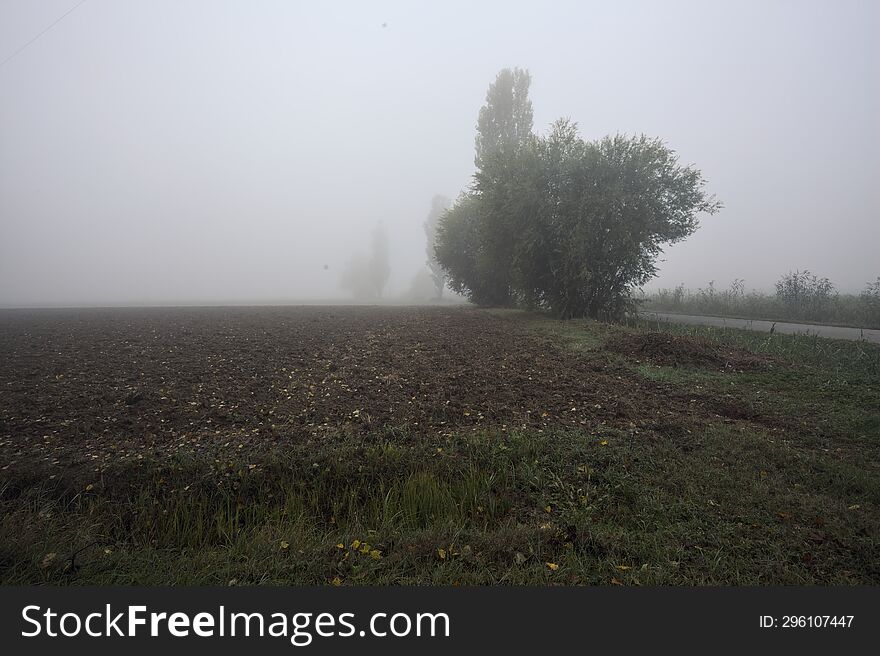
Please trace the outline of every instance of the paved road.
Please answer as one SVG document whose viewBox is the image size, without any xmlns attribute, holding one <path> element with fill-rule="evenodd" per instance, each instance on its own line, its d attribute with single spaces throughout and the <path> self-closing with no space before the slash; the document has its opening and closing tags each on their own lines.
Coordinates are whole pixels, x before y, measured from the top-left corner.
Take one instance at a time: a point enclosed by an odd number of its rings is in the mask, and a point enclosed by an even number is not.
<svg viewBox="0 0 880 656">
<path fill-rule="evenodd" d="M 856 341 L 863 340 L 880 344 L 880 330 L 863 329 L 822 325 L 817 325 L 728 318 L 709 316 L 701 316 L 654 312 L 644 312 L 639 315 L 645 319 L 687 324 L 734 328 L 768 332 L 775 323 L 775 332 L 786 334 L 802 334 L 817 335 L 823 337 Z"/>
</svg>

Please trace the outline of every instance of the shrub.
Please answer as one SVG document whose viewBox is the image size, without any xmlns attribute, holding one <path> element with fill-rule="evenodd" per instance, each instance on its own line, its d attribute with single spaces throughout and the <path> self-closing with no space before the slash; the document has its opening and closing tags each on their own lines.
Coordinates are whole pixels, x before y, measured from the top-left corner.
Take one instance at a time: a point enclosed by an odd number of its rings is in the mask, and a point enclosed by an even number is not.
<svg viewBox="0 0 880 656">
<path fill-rule="evenodd" d="M 865 289 L 859 294 L 859 300 L 865 323 L 872 326 L 880 326 L 880 275 L 874 283 L 867 283 Z"/>
<path fill-rule="evenodd" d="M 819 278 L 805 270 L 786 273 L 775 285 L 777 297 L 794 317 L 802 319 L 819 320 L 828 315 L 837 296 L 837 292 L 835 287 L 828 278 Z"/>
</svg>

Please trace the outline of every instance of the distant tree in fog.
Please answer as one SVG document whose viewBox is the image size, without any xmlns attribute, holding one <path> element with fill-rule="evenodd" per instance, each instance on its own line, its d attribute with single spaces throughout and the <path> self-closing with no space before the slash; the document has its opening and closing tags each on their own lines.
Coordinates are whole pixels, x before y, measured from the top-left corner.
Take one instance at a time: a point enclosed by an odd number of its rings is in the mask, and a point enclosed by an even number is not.
<svg viewBox="0 0 880 656">
<path fill-rule="evenodd" d="M 436 298 L 441 299 L 446 282 L 446 273 L 442 266 L 437 260 L 435 249 L 437 227 L 441 216 L 450 206 L 451 202 L 449 198 L 436 194 L 432 200 L 431 209 L 424 223 L 424 228 L 426 239 L 427 266 L 434 286 Z"/>
<path fill-rule="evenodd" d="M 367 300 L 375 297 L 375 291 L 370 276 L 370 261 L 364 254 L 356 254 L 349 259 L 342 274 L 341 287 L 352 295 L 357 300 Z"/>
<path fill-rule="evenodd" d="M 421 303 L 436 297 L 436 291 L 434 281 L 431 273 L 426 269 L 422 268 L 415 274 L 410 283 L 410 287 L 405 296 L 407 300 Z"/>
<path fill-rule="evenodd" d="M 340 282 L 342 288 L 351 293 L 356 300 L 380 299 L 390 276 L 390 258 L 388 236 L 384 227 L 380 221 L 373 230 L 371 236 L 371 250 L 369 256 L 359 253 L 352 256 L 347 263 Z"/>
<path fill-rule="evenodd" d="M 390 259 L 388 235 L 381 221 L 374 229 L 372 233 L 371 244 L 371 256 L 369 264 L 369 279 L 377 297 L 381 298 L 383 290 L 387 283 L 390 276 Z"/>
</svg>

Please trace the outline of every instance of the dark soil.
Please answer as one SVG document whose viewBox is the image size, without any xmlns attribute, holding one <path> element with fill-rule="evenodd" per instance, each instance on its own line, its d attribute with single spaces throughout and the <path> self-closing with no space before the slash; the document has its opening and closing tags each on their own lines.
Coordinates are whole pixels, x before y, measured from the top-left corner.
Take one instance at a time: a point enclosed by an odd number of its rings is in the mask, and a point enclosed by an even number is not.
<svg viewBox="0 0 880 656">
<path fill-rule="evenodd" d="M 256 308 L 0 311 L 0 583 L 67 585 L 362 585 L 611 584 L 658 585 L 877 584 L 878 520 L 876 378 L 857 344 L 839 346 L 820 368 L 782 359 L 796 340 L 779 338 L 779 369 L 739 374 L 756 357 L 689 339 L 662 340 L 591 322 L 563 322 L 524 313 L 436 307 L 281 307 Z M 634 366 L 671 352 L 683 369 Z"/>
<path fill-rule="evenodd" d="M 215 451 L 259 449 L 322 436 L 381 435 L 393 426 L 424 434 L 483 429 L 616 429 L 642 435 L 688 424 L 719 417 L 717 404 L 642 378 L 602 351 L 576 354 L 550 339 L 523 328 L 519 320 L 464 308 L 292 307 L 288 308 L 222 308 L 8 311 L 0 314 L 0 451 L 5 469 L 85 467 L 98 472 L 107 464 L 177 452 L 207 455 Z M 617 336 L 610 348 L 626 353 L 692 363 L 758 365 L 760 357 L 693 339 L 651 334 Z"/>
<path fill-rule="evenodd" d="M 773 358 L 753 353 L 744 349 L 695 336 L 681 335 L 657 332 L 645 333 L 620 333 L 611 338 L 606 345 L 606 349 L 634 359 L 647 361 L 657 365 L 683 367 L 708 368 L 716 370 L 756 370 L 771 367 L 776 363 Z"/>
</svg>

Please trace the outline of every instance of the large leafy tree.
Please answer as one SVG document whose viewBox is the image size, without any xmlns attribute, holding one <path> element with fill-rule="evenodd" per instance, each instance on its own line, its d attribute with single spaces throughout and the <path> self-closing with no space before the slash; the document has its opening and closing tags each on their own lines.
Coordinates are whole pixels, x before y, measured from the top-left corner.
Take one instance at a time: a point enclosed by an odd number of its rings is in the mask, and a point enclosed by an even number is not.
<svg viewBox="0 0 880 656">
<path fill-rule="evenodd" d="M 529 95 L 531 77 L 527 70 L 516 68 L 501 70 L 488 90 L 485 104 L 479 112 L 477 127 L 475 164 L 477 168 L 477 182 L 484 185 L 503 173 L 505 166 L 532 134 L 533 120 L 533 110 Z"/>
<path fill-rule="evenodd" d="M 448 272 L 451 287 L 480 305 L 516 304 L 553 310 L 563 317 L 585 316 L 610 319 L 620 317 L 628 308 L 633 291 L 656 274 L 656 260 L 665 245 L 682 240 L 697 230 L 699 213 L 714 213 L 721 205 L 705 193 L 703 176 L 693 167 L 680 165 L 676 154 L 658 139 L 618 135 L 591 142 L 583 141 L 572 121 L 558 120 L 545 138 L 531 134 L 531 106 L 527 99 L 528 74 L 503 70 L 490 89 L 478 125 L 476 170 L 472 192 L 462 196 L 440 222 L 435 250 L 439 261 Z"/>
<path fill-rule="evenodd" d="M 515 162 L 532 141 L 533 110 L 529 95 L 531 77 L 527 71 L 516 68 L 502 70 L 488 89 L 485 105 L 480 109 L 477 126 L 474 191 L 481 204 L 477 227 L 481 247 L 477 267 L 481 274 L 481 295 L 487 303 L 494 305 L 507 305 L 515 300 L 510 266 L 515 244 L 516 227 L 512 222 L 514 215 L 509 210 L 512 203 L 511 195 L 514 190 Z"/>
<path fill-rule="evenodd" d="M 586 143 L 577 136 L 574 124 L 563 121 L 556 124 L 551 135 L 540 143 L 539 160 L 545 185 L 544 195 L 549 211 L 542 213 L 537 236 L 525 234 L 525 242 L 540 240 L 549 246 L 537 252 L 544 254 L 523 277 L 539 289 L 543 303 L 564 317 L 619 318 L 627 308 L 634 289 L 643 285 L 656 274 L 656 261 L 664 246 L 684 239 L 697 230 L 699 213 L 714 213 L 721 206 L 703 191 L 704 182 L 699 171 L 689 166 L 681 166 L 675 153 L 658 139 L 618 135 Z"/>
</svg>

